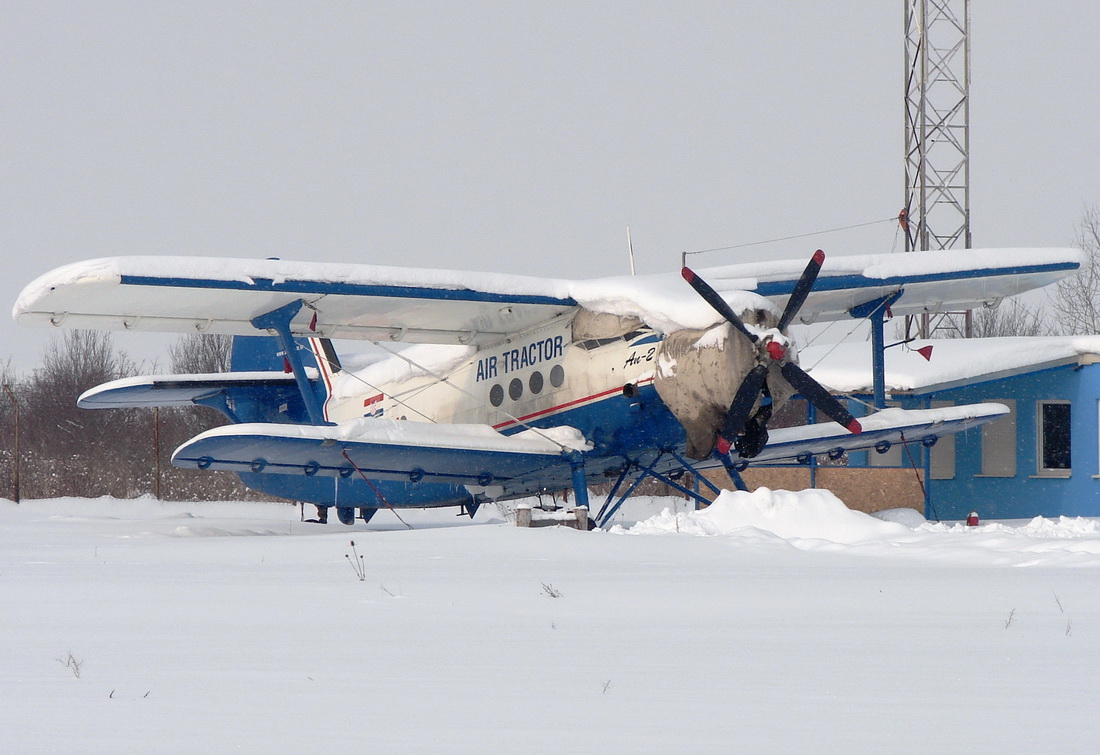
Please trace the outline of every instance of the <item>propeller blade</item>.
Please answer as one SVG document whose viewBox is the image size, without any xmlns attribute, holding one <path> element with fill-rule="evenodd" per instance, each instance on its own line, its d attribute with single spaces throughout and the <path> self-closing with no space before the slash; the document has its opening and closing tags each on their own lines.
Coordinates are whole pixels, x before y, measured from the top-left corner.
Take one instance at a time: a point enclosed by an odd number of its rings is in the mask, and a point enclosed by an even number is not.
<svg viewBox="0 0 1100 755">
<path fill-rule="evenodd" d="M 705 301 L 728 321 L 732 325 L 746 336 L 752 343 L 756 343 L 758 336 L 750 332 L 738 316 L 719 294 L 708 284 L 688 267 L 682 267 L 681 275 Z"/>
<path fill-rule="evenodd" d="M 807 373 L 794 363 L 788 362 L 781 366 L 782 373 L 789 383 L 805 398 L 819 410 L 846 428 L 854 434 L 859 434 L 862 429 L 858 421 L 845 409 L 843 405 L 822 386 Z"/>
<path fill-rule="evenodd" d="M 792 292 L 780 319 L 778 329 L 785 333 L 790 322 L 794 320 L 806 299 L 815 282 L 825 258 L 824 252 L 819 249 L 813 255 Z"/>
<path fill-rule="evenodd" d="M 732 444 L 742 432 L 749 418 L 750 413 L 762 388 L 767 372 L 767 367 L 763 365 L 756 365 L 746 376 L 739 387 L 728 411 L 721 430 L 717 449 L 723 454 L 728 454 Z"/>
</svg>

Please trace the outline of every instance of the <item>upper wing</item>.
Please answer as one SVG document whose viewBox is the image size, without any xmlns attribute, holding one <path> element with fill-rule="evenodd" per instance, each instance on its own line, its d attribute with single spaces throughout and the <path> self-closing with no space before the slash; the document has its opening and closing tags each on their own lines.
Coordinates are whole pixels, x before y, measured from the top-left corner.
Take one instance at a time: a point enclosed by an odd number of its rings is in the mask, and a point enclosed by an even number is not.
<svg viewBox="0 0 1100 755">
<path fill-rule="evenodd" d="M 306 303 L 291 323 L 293 335 L 431 343 L 482 344 L 527 329 L 575 307 L 563 282 L 513 276 L 418 269 L 287 261 L 173 257 L 116 257 L 77 263 L 53 270 L 25 287 L 12 312 L 19 323 L 85 328 L 256 335 L 251 319 L 298 300 Z"/>
<path fill-rule="evenodd" d="M 1077 270 L 1084 258 L 1078 249 L 968 249 L 875 255 L 827 256 L 816 282 L 800 312 L 800 318 L 805 322 L 845 319 L 853 307 L 880 299 L 901 290 L 903 294 L 890 306 L 894 315 L 901 315 L 932 311 L 959 311 L 973 308 L 1053 283 Z M 743 287 L 746 279 L 755 283 L 749 290 L 782 305 L 791 293 L 804 267 L 805 261 L 781 261 L 738 265 L 702 270 L 701 275 L 720 292 Z"/>
<path fill-rule="evenodd" d="M 529 329 L 581 305 L 596 311 L 638 317 L 659 330 L 708 327 L 716 321 L 714 311 L 675 274 L 596 279 L 581 281 L 437 270 L 287 261 L 176 257 L 117 257 L 72 264 L 47 273 L 26 287 L 14 306 L 13 315 L 20 323 L 84 328 L 255 334 L 251 319 L 301 299 L 305 305 L 290 324 L 293 335 L 414 342 L 483 345 Z M 891 309 L 896 313 L 968 308 L 1054 282 L 1080 266 L 1080 252 L 1072 249 L 1000 250 L 970 250 L 827 258 L 817 282 L 801 311 L 803 321 L 844 318 L 852 307 L 903 291 Z M 705 277 L 736 309 L 766 306 L 759 297 L 780 301 L 790 294 L 804 265 L 804 259 L 739 265 L 702 271 Z"/>
</svg>

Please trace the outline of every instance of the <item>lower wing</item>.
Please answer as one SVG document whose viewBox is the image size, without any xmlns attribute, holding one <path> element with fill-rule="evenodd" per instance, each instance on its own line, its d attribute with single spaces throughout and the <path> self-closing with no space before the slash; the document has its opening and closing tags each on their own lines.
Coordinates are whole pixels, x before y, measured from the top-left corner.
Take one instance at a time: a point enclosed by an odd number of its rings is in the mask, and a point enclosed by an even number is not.
<svg viewBox="0 0 1100 755">
<path fill-rule="evenodd" d="M 1008 413 L 1009 409 L 1001 404 L 984 403 L 922 410 L 886 409 L 859 419 L 863 431 L 855 436 L 833 422 L 770 430 L 769 441 L 761 453 L 753 459 L 753 463 L 804 459 L 808 456 L 825 454 L 837 457 L 841 452 L 876 449 L 886 450 L 893 444 L 918 442 L 931 446 L 940 437 L 977 427 Z"/>
<path fill-rule="evenodd" d="M 231 425 L 204 432 L 177 448 L 171 462 L 178 467 L 270 474 L 332 477 L 500 488 L 500 494 L 509 496 L 547 488 L 567 487 L 570 476 L 570 444 L 583 445 L 579 433 L 567 428 L 505 436 L 486 425 L 453 425 L 365 418 L 334 426 L 281 425 L 264 423 Z"/>
<path fill-rule="evenodd" d="M 594 463 L 600 458 L 583 449 L 583 438 L 572 428 L 556 428 L 505 436 L 486 425 L 450 425 L 365 418 L 334 426 L 312 426 L 259 423 L 225 426 L 202 433 L 176 449 L 171 462 L 179 467 L 289 476 L 330 477 L 440 484 L 494 489 L 489 498 L 508 498 L 569 488 L 573 465 L 585 460 L 588 484 L 605 481 L 604 464 Z M 930 445 L 942 436 L 976 427 L 1009 412 L 1000 404 L 977 404 L 926 410 L 887 409 L 862 419 L 863 433 L 854 436 L 833 422 L 774 430 L 766 447 L 752 463 L 791 460 L 803 461 L 818 453 L 838 456 L 841 452 L 887 447 L 891 444 L 917 442 Z M 700 469 L 716 467 L 717 459 L 700 465 Z M 679 465 L 669 457 L 668 465 Z"/>
</svg>

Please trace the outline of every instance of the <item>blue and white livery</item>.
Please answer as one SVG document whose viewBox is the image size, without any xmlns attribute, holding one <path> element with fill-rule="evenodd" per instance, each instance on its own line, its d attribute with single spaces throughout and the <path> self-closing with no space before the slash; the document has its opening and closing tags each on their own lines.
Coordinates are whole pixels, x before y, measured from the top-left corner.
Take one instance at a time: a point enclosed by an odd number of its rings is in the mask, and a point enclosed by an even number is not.
<svg viewBox="0 0 1100 755">
<path fill-rule="evenodd" d="M 797 351 L 786 332 L 790 323 L 848 318 L 878 305 L 896 314 L 974 307 L 1056 281 L 1080 266 L 1079 251 L 1045 250 L 977 250 L 813 259 L 803 272 L 800 262 L 756 263 L 683 273 L 690 286 L 676 274 L 577 281 L 359 265 L 168 257 L 119 257 L 78 263 L 53 270 L 25 287 L 12 312 L 19 323 L 57 327 L 221 333 L 234 336 L 233 373 L 147 376 L 115 381 L 87 391 L 78 402 L 85 408 L 200 404 L 221 411 L 233 424 L 200 434 L 174 451 L 175 466 L 237 472 L 248 486 L 290 499 L 337 507 L 346 522 L 358 508 L 364 518 L 383 506 L 461 506 L 472 515 L 482 502 L 571 489 L 583 504 L 589 484 L 610 481 L 619 497 L 647 475 L 671 482 L 681 471 L 725 467 L 735 479 L 744 465 L 900 442 L 925 442 L 994 419 L 1006 410 L 995 404 L 922 411 L 888 410 L 853 423 L 797 363 Z M 839 422 L 767 431 L 771 410 L 797 391 Z M 372 340 L 394 355 L 361 371 L 343 370 L 331 339 Z"/>
</svg>

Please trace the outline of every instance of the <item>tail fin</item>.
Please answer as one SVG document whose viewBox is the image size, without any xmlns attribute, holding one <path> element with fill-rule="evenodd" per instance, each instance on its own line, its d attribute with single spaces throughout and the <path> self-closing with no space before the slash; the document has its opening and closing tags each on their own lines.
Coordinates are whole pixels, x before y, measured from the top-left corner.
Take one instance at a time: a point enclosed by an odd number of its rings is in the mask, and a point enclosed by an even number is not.
<svg viewBox="0 0 1100 755">
<path fill-rule="evenodd" d="M 234 371 L 281 371 L 290 372 L 289 364 L 283 354 L 277 338 L 270 336 L 233 336 L 230 368 Z M 311 357 L 303 353 L 303 363 L 309 366 L 316 366 L 310 362 Z M 303 339 L 295 339 L 300 349 L 306 345 Z"/>
<path fill-rule="evenodd" d="M 274 371 L 291 372 L 290 363 L 283 351 L 277 338 L 270 336 L 234 336 L 232 345 L 231 366 L 232 371 Z M 304 367 L 317 370 L 317 378 L 311 380 L 314 392 L 323 408 L 327 420 L 327 402 L 332 393 L 332 377 L 341 371 L 341 364 L 330 340 L 326 338 L 294 338 L 295 347 Z"/>
</svg>

